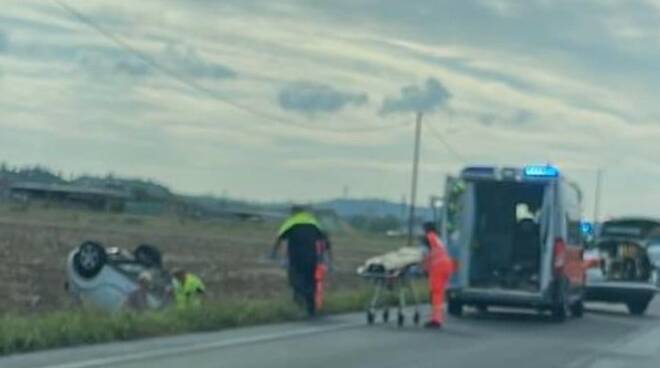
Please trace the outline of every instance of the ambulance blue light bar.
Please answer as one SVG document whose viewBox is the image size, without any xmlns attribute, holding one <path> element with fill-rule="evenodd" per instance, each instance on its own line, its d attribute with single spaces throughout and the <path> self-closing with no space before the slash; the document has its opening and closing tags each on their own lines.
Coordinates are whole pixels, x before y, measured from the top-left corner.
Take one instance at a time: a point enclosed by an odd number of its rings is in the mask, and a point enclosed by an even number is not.
<svg viewBox="0 0 660 368">
<path fill-rule="evenodd" d="M 525 177 L 542 178 L 555 178 L 559 177 L 559 170 L 552 166 L 526 166 L 523 171 Z"/>
<path fill-rule="evenodd" d="M 593 235 L 594 230 L 593 228 L 593 224 L 587 221 L 585 221 L 583 220 L 580 224 L 580 226 L 581 230 L 584 235 Z"/>
</svg>

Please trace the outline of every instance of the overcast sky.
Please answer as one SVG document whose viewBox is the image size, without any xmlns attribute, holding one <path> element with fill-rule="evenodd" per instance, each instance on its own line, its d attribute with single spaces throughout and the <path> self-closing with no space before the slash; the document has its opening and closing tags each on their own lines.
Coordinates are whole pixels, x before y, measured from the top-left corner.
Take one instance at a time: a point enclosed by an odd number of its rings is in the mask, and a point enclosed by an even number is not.
<svg viewBox="0 0 660 368">
<path fill-rule="evenodd" d="M 591 215 L 596 168 L 605 168 L 603 211 L 604 215 L 643 214 L 660 216 L 660 123 L 660 1 L 656 0 L 405 0 L 293 0 L 65 1 L 106 33 L 91 27 L 53 1 L 4 0 L 0 17 L 0 159 L 15 164 L 44 164 L 67 173 L 108 173 L 154 179 L 185 193 L 227 193 L 234 197 L 263 200 L 314 200 L 341 196 L 345 185 L 351 197 L 382 197 L 398 201 L 409 189 L 414 110 L 425 110 L 420 188 L 422 201 L 442 191 L 443 177 L 468 163 L 495 164 L 554 163 L 580 183 L 586 195 L 585 207 Z M 435 135 L 442 135 L 455 149 L 447 149 Z"/>
</svg>

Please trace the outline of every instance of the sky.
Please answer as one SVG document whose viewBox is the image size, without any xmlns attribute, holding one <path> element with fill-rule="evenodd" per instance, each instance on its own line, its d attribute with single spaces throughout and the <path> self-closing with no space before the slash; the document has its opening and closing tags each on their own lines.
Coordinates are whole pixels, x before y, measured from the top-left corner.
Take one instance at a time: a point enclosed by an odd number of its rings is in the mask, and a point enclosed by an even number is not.
<svg viewBox="0 0 660 368">
<path fill-rule="evenodd" d="M 221 1 L 199 0 L 88 0 L 3 0 L 0 25 L 0 160 L 16 165 L 41 164 L 69 174 L 102 174 L 111 172 L 124 176 L 154 179 L 184 193 L 214 194 L 263 201 L 312 201 L 343 196 L 346 187 L 349 197 L 379 197 L 397 201 L 409 192 L 416 110 L 423 113 L 419 203 L 427 203 L 429 196 L 442 194 L 445 177 L 470 164 L 515 165 L 552 162 L 583 188 L 586 215 L 592 215 L 596 170 L 604 168 L 601 216 L 660 215 L 660 161 L 660 105 L 655 101 L 660 89 L 660 0 L 333 0 L 231 0 Z"/>
</svg>

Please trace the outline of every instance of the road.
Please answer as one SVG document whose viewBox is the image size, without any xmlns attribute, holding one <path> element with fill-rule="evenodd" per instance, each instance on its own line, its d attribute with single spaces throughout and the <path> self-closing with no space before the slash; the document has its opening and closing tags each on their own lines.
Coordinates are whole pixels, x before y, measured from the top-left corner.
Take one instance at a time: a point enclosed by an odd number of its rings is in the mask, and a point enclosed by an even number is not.
<svg viewBox="0 0 660 368">
<path fill-rule="evenodd" d="M 658 367 L 660 363 L 660 301 L 655 301 L 646 317 L 633 317 L 626 314 L 623 307 L 590 304 L 588 313 L 581 320 L 570 320 L 563 324 L 555 324 L 548 319 L 529 313 L 499 310 L 483 314 L 472 312 L 462 319 L 448 319 L 444 331 L 431 331 L 412 326 L 397 328 L 394 324 L 366 326 L 362 313 L 328 317 L 324 320 L 247 328 L 221 332 L 144 340 L 139 342 L 117 343 L 44 352 L 0 358 L 0 368 L 139 368 L 146 367 L 169 368 L 266 367 L 270 368 L 285 367 L 343 368 L 350 367 L 382 368 L 421 367 L 546 367 L 589 368 Z"/>
</svg>

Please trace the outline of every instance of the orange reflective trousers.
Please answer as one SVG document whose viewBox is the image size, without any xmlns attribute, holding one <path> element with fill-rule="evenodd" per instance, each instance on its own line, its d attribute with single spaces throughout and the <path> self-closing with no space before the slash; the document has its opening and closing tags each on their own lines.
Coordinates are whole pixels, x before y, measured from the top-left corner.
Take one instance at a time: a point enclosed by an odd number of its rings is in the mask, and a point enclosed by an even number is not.
<svg viewBox="0 0 660 368">
<path fill-rule="evenodd" d="M 435 233 L 429 233 L 426 235 L 430 248 L 426 261 L 426 270 L 428 274 L 428 283 L 429 287 L 432 311 L 431 316 L 431 321 L 443 323 L 443 310 L 446 286 L 453 272 L 454 265 L 447 253 L 444 246 Z"/>
</svg>

